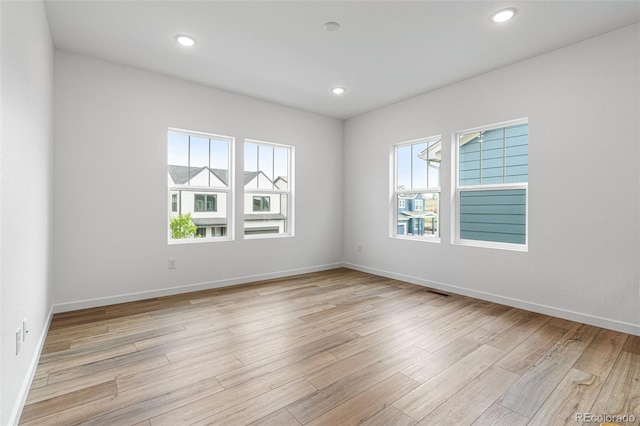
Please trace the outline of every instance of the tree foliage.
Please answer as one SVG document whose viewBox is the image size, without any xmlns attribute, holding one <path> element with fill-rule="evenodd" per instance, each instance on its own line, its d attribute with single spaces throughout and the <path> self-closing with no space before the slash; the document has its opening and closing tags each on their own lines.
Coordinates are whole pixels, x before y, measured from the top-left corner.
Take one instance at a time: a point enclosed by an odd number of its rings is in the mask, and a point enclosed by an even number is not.
<svg viewBox="0 0 640 426">
<path fill-rule="evenodd" d="M 188 213 L 184 215 L 181 214 L 176 217 L 171 219 L 170 225 L 171 233 L 173 239 L 179 239 L 194 238 L 197 228 L 191 219 L 191 215 L 192 214 Z"/>
</svg>

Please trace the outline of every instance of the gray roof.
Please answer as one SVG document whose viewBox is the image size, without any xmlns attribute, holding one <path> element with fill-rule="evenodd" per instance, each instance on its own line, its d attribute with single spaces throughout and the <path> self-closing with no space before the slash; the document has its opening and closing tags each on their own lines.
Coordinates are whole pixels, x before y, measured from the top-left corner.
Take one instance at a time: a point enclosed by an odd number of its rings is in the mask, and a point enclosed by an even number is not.
<svg viewBox="0 0 640 426">
<path fill-rule="evenodd" d="M 228 185 L 228 170 L 210 168 L 206 166 L 200 167 L 192 167 L 177 165 L 168 165 L 168 172 L 171 178 L 176 185 L 184 185 L 204 170 L 208 170 L 221 180 L 226 185 Z M 270 183 L 272 181 L 261 171 L 256 172 L 254 171 L 244 171 L 244 185 L 246 185 L 254 179 L 261 173 Z"/>
<path fill-rule="evenodd" d="M 273 184 L 272 180 L 268 178 L 264 172 L 260 171 L 254 172 L 256 171 L 245 171 L 244 174 L 244 184 L 245 186 L 259 175 L 261 174 L 267 181 L 272 183 Z"/>
<path fill-rule="evenodd" d="M 228 185 L 228 170 L 218 169 L 210 169 L 212 168 L 208 169 L 215 175 L 226 185 Z"/>
<path fill-rule="evenodd" d="M 435 213 L 427 211 L 421 211 L 417 212 L 409 211 L 402 211 L 401 213 L 405 216 L 409 218 L 436 218 L 437 216 Z"/>
<path fill-rule="evenodd" d="M 192 217 L 191 219 L 193 223 L 197 226 L 209 226 L 222 225 L 226 225 L 226 218 L 194 218 Z"/>
<path fill-rule="evenodd" d="M 175 184 L 180 185 L 186 184 L 192 179 L 204 170 L 208 170 L 221 180 L 226 185 L 228 185 L 228 170 L 210 168 L 206 166 L 200 167 L 192 167 L 177 165 L 168 165 L 168 172 Z"/>
<path fill-rule="evenodd" d="M 399 194 L 398 196 L 399 198 L 407 200 L 408 199 L 415 199 L 419 197 L 424 199 L 424 196 L 421 194 L 423 193 L 411 193 L 407 194 Z M 404 186 L 402 186 L 397 189 L 403 190 L 406 189 Z"/>
<path fill-rule="evenodd" d="M 272 214 L 268 213 L 262 214 L 257 213 L 255 214 L 246 214 L 244 217 L 245 221 L 267 220 L 286 220 L 286 216 L 282 214 Z"/>
<path fill-rule="evenodd" d="M 244 185 L 248 184 L 250 181 L 257 177 L 257 176 L 259 172 L 249 172 L 245 171 L 244 174 Z"/>
</svg>

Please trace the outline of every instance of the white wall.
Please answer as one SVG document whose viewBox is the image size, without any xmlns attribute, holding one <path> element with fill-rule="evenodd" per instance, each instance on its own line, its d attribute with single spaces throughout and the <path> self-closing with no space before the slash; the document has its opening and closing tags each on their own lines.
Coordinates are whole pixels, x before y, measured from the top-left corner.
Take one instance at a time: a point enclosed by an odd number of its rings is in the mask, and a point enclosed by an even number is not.
<svg viewBox="0 0 640 426">
<path fill-rule="evenodd" d="M 16 423 L 35 368 L 50 316 L 52 306 L 51 287 L 51 215 L 53 64 L 53 48 L 43 4 L 39 2 L 4 2 L 0 3 L 1 17 L 1 78 L 0 187 L 0 235 L 1 337 L 0 379 L 1 385 L 0 424 L 5 425 Z M 29 332 L 19 355 L 15 355 L 15 333 L 26 316 L 28 320 Z"/>
<path fill-rule="evenodd" d="M 54 238 L 56 246 L 54 257 L 54 299 L 58 311 L 190 290 L 336 266 L 342 261 L 342 125 L 341 121 L 151 73 L 62 51 L 56 51 L 55 66 Z M 231 242 L 167 245 L 167 135 L 168 126 L 236 137 L 236 160 L 241 160 L 243 137 L 294 146 L 296 150 L 295 197 L 295 238 L 244 240 L 240 220 L 243 213 L 241 193 L 236 198 L 236 240 Z M 236 161 L 236 182 L 243 182 L 242 161 Z M 177 270 L 167 270 L 167 258 L 177 258 Z"/>
<path fill-rule="evenodd" d="M 345 160 L 344 259 L 349 266 L 448 290 L 640 334 L 639 275 L 639 116 L 639 26 L 635 25 L 592 39 L 348 120 L 345 125 Z M 451 135 L 454 131 L 529 116 L 529 249 L 528 253 L 451 245 Z M 441 244 L 389 239 L 389 149 L 392 144 L 438 134 L 443 135 L 442 232 Z M 357 251 L 357 243 L 362 243 L 362 252 Z"/>
</svg>

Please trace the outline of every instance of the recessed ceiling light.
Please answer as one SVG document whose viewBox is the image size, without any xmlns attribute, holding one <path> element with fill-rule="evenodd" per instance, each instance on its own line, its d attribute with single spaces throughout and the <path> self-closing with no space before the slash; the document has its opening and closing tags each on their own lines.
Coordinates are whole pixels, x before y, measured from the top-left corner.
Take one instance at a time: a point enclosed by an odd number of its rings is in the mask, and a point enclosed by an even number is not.
<svg viewBox="0 0 640 426">
<path fill-rule="evenodd" d="M 345 92 L 345 88 L 341 87 L 336 87 L 332 89 L 332 93 L 335 95 L 341 95 Z"/>
<path fill-rule="evenodd" d="M 504 9 L 495 13 L 491 17 L 492 22 L 497 23 L 502 23 L 507 21 L 513 18 L 516 12 L 516 10 L 512 8 L 507 8 L 509 9 Z"/>
<path fill-rule="evenodd" d="M 324 29 L 329 32 L 333 32 L 339 30 L 340 28 L 340 24 L 336 22 L 331 21 L 324 24 Z"/>
<path fill-rule="evenodd" d="M 181 45 L 185 47 L 191 47 L 195 45 L 197 41 L 193 38 L 189 36 L 183 35 L 179 35 L 177 36 L 176 37 L 176 41 Z"/>
</svg>

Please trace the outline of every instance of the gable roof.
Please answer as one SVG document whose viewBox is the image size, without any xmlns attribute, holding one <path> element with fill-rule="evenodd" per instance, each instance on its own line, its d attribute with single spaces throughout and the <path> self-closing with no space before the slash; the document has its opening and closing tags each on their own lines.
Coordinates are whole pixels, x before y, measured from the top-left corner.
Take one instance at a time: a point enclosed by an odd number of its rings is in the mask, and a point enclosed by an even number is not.
<svg viewBox="0 0 640 426">
<path fill-rule="evenodd" d="M 210 168 L 206 166 L 200 167 L 193 167 L 178 165 L 168 165 L 168 172 L 175 185 L 186 185 L 191 180 L 202 172 L 207 170 L 213 174 L 222 182 L 226 185 L 228 185 L 228 170 Z M 244 184 L 245 186 L 260 175 L 269 182 L 273 184 L 273 182 L 261 171 L 244 171 Z M 285 177 L 277 177 L 280 179 L 286 181 Z"/>
<path fill-rule="evenodd" d="M 207 170 L 213 174 L 222 182 L 226 185 L 228 185 L 228 170 L 210 168 L 206 166 L 200 167 L 193 167 L 177 165 L 168 165 L 168 173 L 175 184 L 180 185 L 186 184 L 192 179 L 205 170 Z"/>
<path fill-rule="evenodd" d="M 268 177 L 267 177 L 265 173 L 261 171 L 245 171 L 244 174 L 244 184 L 245 186 L 250 182 L 255 179 L 260 175 L 262 175 L 266 180 L 272 184 L 273 184 L 273 181 Z"/>
<path fill-rule="evenodd" d="M 244 185 L 246 185 L 250 182 L 257 177 L 260 172 L 251 172 L 245 171 L 244 174 Z"/>
</svg>

